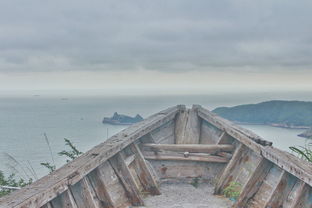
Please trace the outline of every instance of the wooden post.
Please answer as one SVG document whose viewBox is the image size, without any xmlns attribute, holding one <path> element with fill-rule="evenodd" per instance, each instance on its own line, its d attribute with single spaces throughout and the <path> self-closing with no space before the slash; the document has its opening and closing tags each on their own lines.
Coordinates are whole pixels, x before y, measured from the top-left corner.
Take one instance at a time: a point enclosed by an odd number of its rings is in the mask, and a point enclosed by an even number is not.
<svg viewBox="0 0 312 208">
<path fill-rule="evenodd" d="M 245 146 L 240 143 L 239 143 L 233 155 L 231 160 L 230 160 L 225 168 L 222 173 L 215 188 L 214 194 L 221 194 L 222 190 L 224 189 L 228 182 L 230 180 L 228 176 L 229 176 L 231 172 L 239 162 L 244 150 L 245 150 Z"/>
<path fill-rule="evenodd" d="M 132 151 L 136 156 L 135 159 L 138 175 L 143 186 L 145 191 L 146 191 L 152 194 L 153 195 L 160 195 L 159 185 L 157 183 L 143 156 L 137 144 L 133 143 L 130 146 L 130 147 Z"/>
<path fill-rule="evenodd" d="M 132 205 L 139 206 L 143 206 L 144 204 L 143 199 L 141 198 L 139 189 L 129 169 L 125 162 L 124 157 L 121 153 L 117 153 L 116 155 L 112 157 L 109 161 L 115 172 L 118 177 L 122 183 L 127 193 L 128 197 L 132 204 Z"/>
<path fill-rule="evenodd" d="M 98 199 L 99 199 L 104 207 L 110 208 L 114 207 L 113 204 L 113 202 L 111 198 L 108 193 L 107 188 L 103 180 L 101 179 L 103 174 L 97 167 L 95 170 L 90 173 L 89 172 L 88 178 L 92 187 L 93 187 Z"/>
<path fill-rule="evenodd" d="M 302 207 L 301 204 L 302 206 L 304 195 L 308 189 L 309 188 L 307 184 L 303 182 L 302 181 L 300 185 L 296 191 L 296 195 L 292 202 L 290 206 L 290 208 L 295 208 Z"/>
<path fill-rule="evenodd" d="M 194 107 L 192 109 L 188 109 L 182 110 L 178 113 L 176 120 L 175 127 L 175 143 L 178 144 L 197 144 L 199 143 L 200 133 L 200 120 L 197 114 L 197 109 L 198 108 Z"/>
<path fill-rule="evenodd" d="M 287 177 L 287 172 L 284 170 L 283 169 L 280 175 L 277 183 L 273 188 L 269 197 L 266 202 L 264 207 L 270 207 L 274 206 L 272 205 L 276 196 L 280 195 L 280 191 L 281 193 L 285 187 L 287 182 L 286 183 Z M 279 204 L 278 206 L 275 207 L 279 207 Z"/>
<path fill-rule="evenodd" d="M 255 194 L 259 189 L 264 179 L 270 170 L 271 166 L 272 168 L 272 163 L 267 160 L 263 158 L 262 158 L 258 164 L 255 170 L 247 181 L 247 182 L 243 188 L 241 193 L 237 201 L 234 205 L 233 207 L 236 208 L 245 208 L 248 202 Z"/>
<path fill-rule="evenodd" d="M 71 191 L 69 187 L 66 192 L 67 192 L 68 197 L 69 201 L 69 204 L 71 204 L 71 207 L 74 208 L 78 208 L 78 207 L 75 201 Z"/>
</svg>

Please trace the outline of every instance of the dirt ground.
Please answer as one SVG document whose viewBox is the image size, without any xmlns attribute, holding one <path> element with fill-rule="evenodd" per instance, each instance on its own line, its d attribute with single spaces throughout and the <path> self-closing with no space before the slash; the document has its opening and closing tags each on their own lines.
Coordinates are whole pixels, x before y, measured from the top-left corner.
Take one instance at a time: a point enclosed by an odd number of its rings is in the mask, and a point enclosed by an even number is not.
<svg viewBox="0 0 312 208">
<path fill-rule="evenodd" d="M 182 183 L 184 184 L 162 184 L 160 188 L 162 194 L 158 196 L 150 196 L 144 199 L 145 207 L 150 208 L 229 208 L 234 203 L 228 199 L 221 196 L 217 196 L 213 195 L 213 186 L 206 184 L 201 184 L 196 188 L 192 185 Z"/>
</svg>

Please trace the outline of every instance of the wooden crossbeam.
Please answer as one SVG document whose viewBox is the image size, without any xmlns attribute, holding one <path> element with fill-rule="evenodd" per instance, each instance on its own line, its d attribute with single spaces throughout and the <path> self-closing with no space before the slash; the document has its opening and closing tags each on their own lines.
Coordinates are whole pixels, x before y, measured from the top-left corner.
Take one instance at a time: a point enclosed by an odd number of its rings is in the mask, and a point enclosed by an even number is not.
<svg viewBox="0 0 312 208">
<path fill-rule="evenodd" d="M 268 199 L 266 199 L 266 203 L 265 203 L 264 207 L 271 207 L 275 197 L 275 195 L 278 195 L 278 192 L 282 192 L 285 187 L 285 186 L 287 182 L 286 183 L 287 176 L 287 172 L 283 170 L 282 171 L 275 186 L 273 187 L 270 195 Z"/>
<path fill-rule="evenodd" d="M 182 155 L 181 156 L 175 155 L 163 155 L 157 154 L 159 155 L 153 155 L 145 156 L 145 159 L 150 160 L 160 160 L 185 161 L 205 162 L 222 163 L 227 163 L 229 160 L 226 158 L 218 156 L 211 156 L 213 155 L 205 156 L 190 156 L 186 157 Z"/>
<path fill-rule="evenodd" d="M 125 162 L 124 157 L 121 153 L 117 153 L 114 157 L 112 157 L 109 161 L 115 172 L 118 177 L 122 183 L 132 204 L 132 205 L 139 206 L 143 206 L 144 204 L 143 199 L 141 198 L 139 189 L 131 172 L 129 168 Z"/>
<path fill-rule="evenodd" d="M 307 184 L 303 182 L 301 182 L 301 183 L 297 190 L 296 191 L 296 195 L 292 202 L 290 206 L 290 208 L 294 208 L 301 207 L 300 204 L 303 203 L 303 198 L 304 198 L 303 196 L 308 189 L 309 188 Z"/>
<path fill-rule="evenodd" d="M 267 160 L 263 158 L 262 158 L 254 171 L 247 181 L 247 182 L 243 188 L 241 193 L 237 201 L 234 205 L 233 207 L 236 208 L 245 208 L 248 202 L 255 194 L 259 189 L 264 179 L 270 170 L 273 164 Z"/>
<path fill-rule="evenodd" d="M 146 162 L 143 155 L 138 146 L 138 145 L 133 143 L 133 144 L 130 145 L 130 148 L 134 153 L 136 155 L 135 160 L 136 166 L 136 170 L 138 173 L 138 175 L 143 186 L 145 191 L 146 191 L 152 194 L 153 195 L 160 195 L 159 185 L 158 184 L 156 180 Z"/>
<path fill-rule="evenodd" d="M 218 145 L 200 144 L 145 144 L 142 146 L 147 147 L 157 150 L 177 151 L 181 152 L 198 153 L 207 153 L 214 154 L 218 152 L 231 152 L 234 150 L 234 146 L 232 145 Z"/>
<path fill-rule="evenodd" d="M 223 189 L 227 184 L 229 179 L 228 176 L 229 176 L 231 172 L 239 162 L 242 155 L 245 150 L 246 146 L 245 146 L 240 143 L 234 152 L 234 153 L 231 160 L 229 162 L 223 171 L 221 176 L 220 177 L 216 186 L 215 187 L 215 194 L 221 194 L 221 193 Z"/>
</svg>

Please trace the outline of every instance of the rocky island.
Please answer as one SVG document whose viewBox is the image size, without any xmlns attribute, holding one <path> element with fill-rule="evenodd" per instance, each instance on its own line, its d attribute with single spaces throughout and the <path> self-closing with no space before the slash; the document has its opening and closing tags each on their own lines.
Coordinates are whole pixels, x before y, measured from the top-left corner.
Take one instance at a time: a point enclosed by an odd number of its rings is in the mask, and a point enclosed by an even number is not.
<svg viewBox="0 0 312 208">
<path fill-rule="evenodd" d="M 312 126 L 311 128 L 300 134 L 298 136 L 306 138 L 312 138 Z"/>
<path fill-rule="evenodd" d="M 130 125 L 138 122 L 143 120 L 143 118 L 138 114 L 134 117 L 129 116 L 121 114 L 118 114 L 116 111 L 112 117 L 104 117 L 103 122 L 101 123 L 105 123 L 115 125 Z"/>
<path fill-rule="evenodd" d="M 278 127 L 291 128 L 310 128 L 312 125 L 312 102 L 298 101 L 288 101 L 274 100 L 256 104 L 252 104 L 240 105 L 232 107 L 224 107 L 216 108 L 213 112 L 225 118 L 233 121 L 238 123 L 247 124 L 254 124 L 269 125 Z"/>
</svg>

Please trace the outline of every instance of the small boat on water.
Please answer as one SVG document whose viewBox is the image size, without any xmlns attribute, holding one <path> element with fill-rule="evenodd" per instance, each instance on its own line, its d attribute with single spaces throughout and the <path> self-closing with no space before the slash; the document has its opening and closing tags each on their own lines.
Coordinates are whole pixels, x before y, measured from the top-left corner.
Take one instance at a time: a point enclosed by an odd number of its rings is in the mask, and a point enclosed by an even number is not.
<svg viewBox="0 0 312 208">
<path fill-rule="evenodd" d="M 66 208 L 111 208 L 134 207 L 203 207 L 269 208 L 312 208 L 312 164 L 273 147 L 272 143 L 214 114 L 200 106 L 195 104 L 190 110 L 181 104 L 157 113 L 138 123 L 134 124 L 100 144 L 96 146 L 78 158 L 28 186 L 0 199 L 0 208 Z M 230 191 L 234 183 L 237 196 L 233 202 L 222 196 L 225 191 Z"/>
</svg>

